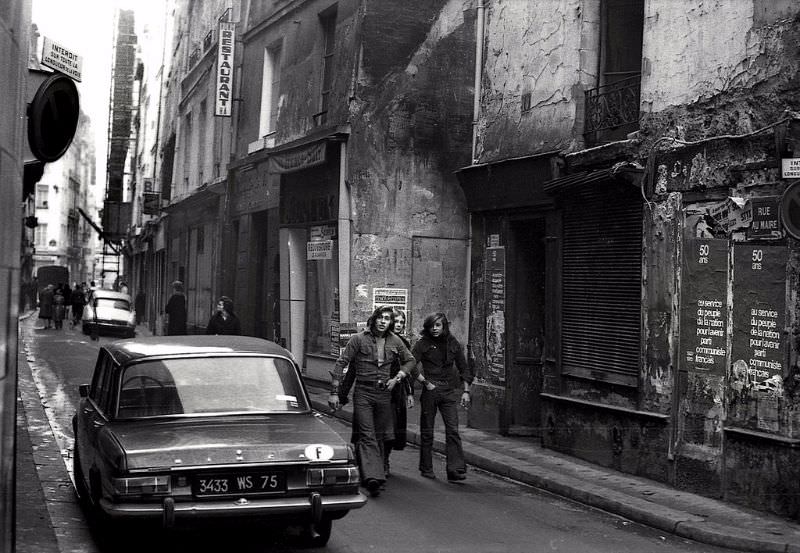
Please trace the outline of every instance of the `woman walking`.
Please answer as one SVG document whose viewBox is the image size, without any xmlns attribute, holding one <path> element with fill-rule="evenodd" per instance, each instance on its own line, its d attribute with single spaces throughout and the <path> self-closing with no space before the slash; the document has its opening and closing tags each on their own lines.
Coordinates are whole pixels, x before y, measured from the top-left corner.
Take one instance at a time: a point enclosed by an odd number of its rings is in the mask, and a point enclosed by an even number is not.
<svg viewBox="0 0 800 553">
<path fill-rule="evenodd" d="M 420 339 L 413 346 L 412 353 L 417 361 L 422 364 L 422 374 L 420 380 L 423 386 L 420 402 L 421 407 L 420 426 L 421 441 L 419 467 L 422 475 L 427 478 L 435 478 L 432 460 L 434 425 L 437 409 L 440 413 L 445 426 L 446 448 L 446 472 L 449 481 L 465 480 L 466 467 L 461 440 L 458 430 L 458 405 L 467 408 L 470 403 L 470 386 L 474 378 L 472 372 L 467 363 L 462 346 L 457 339 L 450 334 L 448 319 L 444 313 L 438 312 L 426 317 Z"/>
<path fill-rule="evenodd" d="M 392 450 L 404 450 L 407 442 L 407 410 L 413 408 L 414 402 L 412 378 L 403 378 L 392 390 L 391 402 L 394 426 L 394 439 L 384 442 L 384 466 L 386 477 L 390 476 L 390 465 L 389 458 Z M 412 346 L 405 332 L 406 328 L 406 317 L 404 312 L 398 308 L 394 308 L 393 312 L 394 328 L 393 332 L 410 351 Z M 392 369 L 391 377 L 395 378 L 401 367 L 399 363 Z"/>
</svg>

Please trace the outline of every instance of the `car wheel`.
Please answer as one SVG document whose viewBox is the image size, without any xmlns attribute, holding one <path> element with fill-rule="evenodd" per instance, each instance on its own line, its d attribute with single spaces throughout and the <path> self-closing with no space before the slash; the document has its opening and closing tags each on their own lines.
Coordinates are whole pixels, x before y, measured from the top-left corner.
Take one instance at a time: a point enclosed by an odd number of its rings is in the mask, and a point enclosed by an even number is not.
<svg viewBox="0 0 800 553">
<path fill-rule="evenodd" d="M 314 548 L 323 547 L 328 543 L 332 529 L 332 519 L 325 517 L 318 523 L 309 525 L 305 542 L 305 546 Z"/>
</svg>

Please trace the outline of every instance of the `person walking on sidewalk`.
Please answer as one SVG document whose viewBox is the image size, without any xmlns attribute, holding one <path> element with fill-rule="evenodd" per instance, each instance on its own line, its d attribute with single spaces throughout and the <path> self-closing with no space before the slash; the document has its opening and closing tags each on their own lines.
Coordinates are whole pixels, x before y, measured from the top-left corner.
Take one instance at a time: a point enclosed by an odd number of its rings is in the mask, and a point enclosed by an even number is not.
<svg viewBox="0 0 800 553">
<path fill-rule="evenodd" d="M 435 478 L 432 460 L 435 416 L 438 409 L 445 426 L 446 448 L 446 467 L 448 481 L 459 481 L 465 479 L 466 467 L 461 440 L 458 430 L 458 405 L 468 408 L 470 404 L 470 386 L 474 378 L 471 370 L 467 364 L 462 345 L 449 331 L 449 321 L 444 313 L 438 312 L 427 316 L 424 321 L 420 339 L 413 345 L 412 352 L 416 360 L 422 364 L 420 380 L 423 386 L 420 402 L 420 450 L 419 469 L 423 477 Z"/>
<path fill-rule="evenodd" d="M 393 439 L 384 443 L 384 466 L 386 478 L 390 477 L 390 463 L 389 458 L 392 450 L 404 450 L 407 442 L 407 410 L 414 407 L 413 382 L 413 374 L 410 378 L 403 378 L 399 384 L 394 386 L 392 390 L 391 400 L 394 435 Z M 393 333 L 400 338 L 407 349 L 411 350 L 411 343 L 405 334 L 406 326 L 406 315 L 400 308 L 393 308 L 393 315 L 394 326 Z M 392 368 L 391 376 L 395 378 L 400 368 L 399 364 Z"/>
<path fill-rule="evenodd" d="M 72 317 L 72 324 L 74 328 L 82 319 L 84 306 L 86 301 L 85 297 L 85 293 L 82 287 L 76 282 L 74 288 L 71 293 Z"/>
<path fill-rule="evenodd" d="M 177 280 L 172 283 L 173 293 L 170 297 L 163 311 L 167 316 L 167 324 L 166 335 L 170 336 L 177 335 L 184 335 L 188 332 L 186 327 L 187 319 L 187 314 L 186 297 L 183 292 L 183 283 Z"/>
<path fill-rule="evenodd" d="M 357 437 L 356 452 L 363 484 L 374 498 L 378 496 L 385 481 L 384 456 L 383 449 L 386 441 L 394 438 L 391 400 L 393 388 L 416 369 L 414 358 L 400 338 L 391 332 L 394 327 L 392 307 L 383 306 L 376 309 L 367 321 L 367 330 L 352 336 L 335 364 L 332 374 L 332 387 L 328 404 L 335 411 L 347 402 L 350 388 L 354 386 L 354 415 Z M 392 378 L 391 372 L 395 366 L 400 367 Z"/>
<path fill-rule="evenodd" d="M 234 311 L 234 305 L 232 299 L 226 296 L 221 296 L 217 302 L 216 311 L 210 319 L 207 325 L 206 334 L 229 335 L 241 335 L 241 330 L 240 322 Z"/>
<path fill-rule="evenodd" d="M 52 328 L 53 311 L 54 293 L 52 284 L 48 284 L 41 292 L 39 295 L 39 317 L 45 321 L 45 329 L 48 329 Z"/>
</svg>

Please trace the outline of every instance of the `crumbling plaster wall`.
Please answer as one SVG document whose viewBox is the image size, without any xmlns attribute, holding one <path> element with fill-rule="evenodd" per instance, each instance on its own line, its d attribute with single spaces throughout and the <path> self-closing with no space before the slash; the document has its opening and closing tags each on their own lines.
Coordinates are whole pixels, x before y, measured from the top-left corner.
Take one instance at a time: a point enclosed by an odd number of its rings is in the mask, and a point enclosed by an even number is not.
<svg viewBox="0 0 800 553">
<path fill-rule="evenodd" d="M 574 149 L 576 139 L 575 128 L 578 111 L 583 109 L 583 90 L 595 86 L 597 66 L 597 46 L 599 38 L 599 2 L 580 0 L 550 0 L 546 2 L 521 2 L 517 0 L 499 0 L 488 3 L 486 15 L 486 29 L 480 115 L 478 125 L 478 158 L 482 163 L 560 149 Z M 530 93 L 530 109 L 523 110 L 522 97 Z"/>
<path fill-rule="evenodd" d="M 750 89 L 761 85 L 785 71 L 787 63 L 797 65 L 797 60 L 791 58 L 791 44 L 786 39 L 786 34 L 791 32 L 790 20 L 797 15 L 798 7 L 792 8 L 782 1 L 772 3 L 756 0 L 693 2 L 676 2 L 672 0 L 652 0 L 645 3 L 645 16 L 641 92 L 642 112 L 659 112 L 674 106 L 691 104 L 743 89 Z"/>
<path fill-rule="evenodd" d="M 351 104 L 352 133 L 348 143 L 348 184 L 351 191 L 352 251 L 351 281 L 355 287 L 353 320 L 364 320 L 371 307 L 371 287 L 412 288 L 412 236 L 421 236 L 466 239 L 468 232 L 465 199 L 453 172 L 469 163 L 475 40 L 474 6 L 472 0 L 410 0 L 400 3 L 384 0 L 366 3 L 360 35 L 361 52 L 356 92 Z M 464 283 L 452 282 L 453 292 L 460 290 Z"/>
</svg>

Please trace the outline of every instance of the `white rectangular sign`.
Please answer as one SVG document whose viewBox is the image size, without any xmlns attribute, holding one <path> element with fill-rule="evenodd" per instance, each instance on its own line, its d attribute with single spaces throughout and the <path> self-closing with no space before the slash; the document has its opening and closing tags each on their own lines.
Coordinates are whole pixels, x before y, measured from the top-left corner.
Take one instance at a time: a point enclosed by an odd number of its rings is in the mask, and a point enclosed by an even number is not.
<svg viewBox="0 0 800 553">
<path fill-rule="evenodd" d="M 235 22 L 219 22 L 218 41 L 217 78 L 215 92 L 215 116 L 230 117 L 231 113 L 233 94 L 233 73 L 234 53 L 235 31 Z"/>
<path fill-rule="evenodd" d="M 79 55 L 69 50 L 48 38 L 44 36 L 41 60 L 41 64 L 64 74 L 79 82 L 81 81 L 82 63 L 82 56 Z"/>
<path fill-rule="evenodd" d="M 333 240 L 319 240 L 317 241 L 311 241 L 307 242 L 307 260 L 324 259 L 328 260 L 332 259 L 333 245 Z"/>
<path fill-rule="evenodd" d="M 800 178 L 800 158 L 785 158 L 781 160 L 782 164 L 782 178 L 791 179 Z"/>
</svg>

